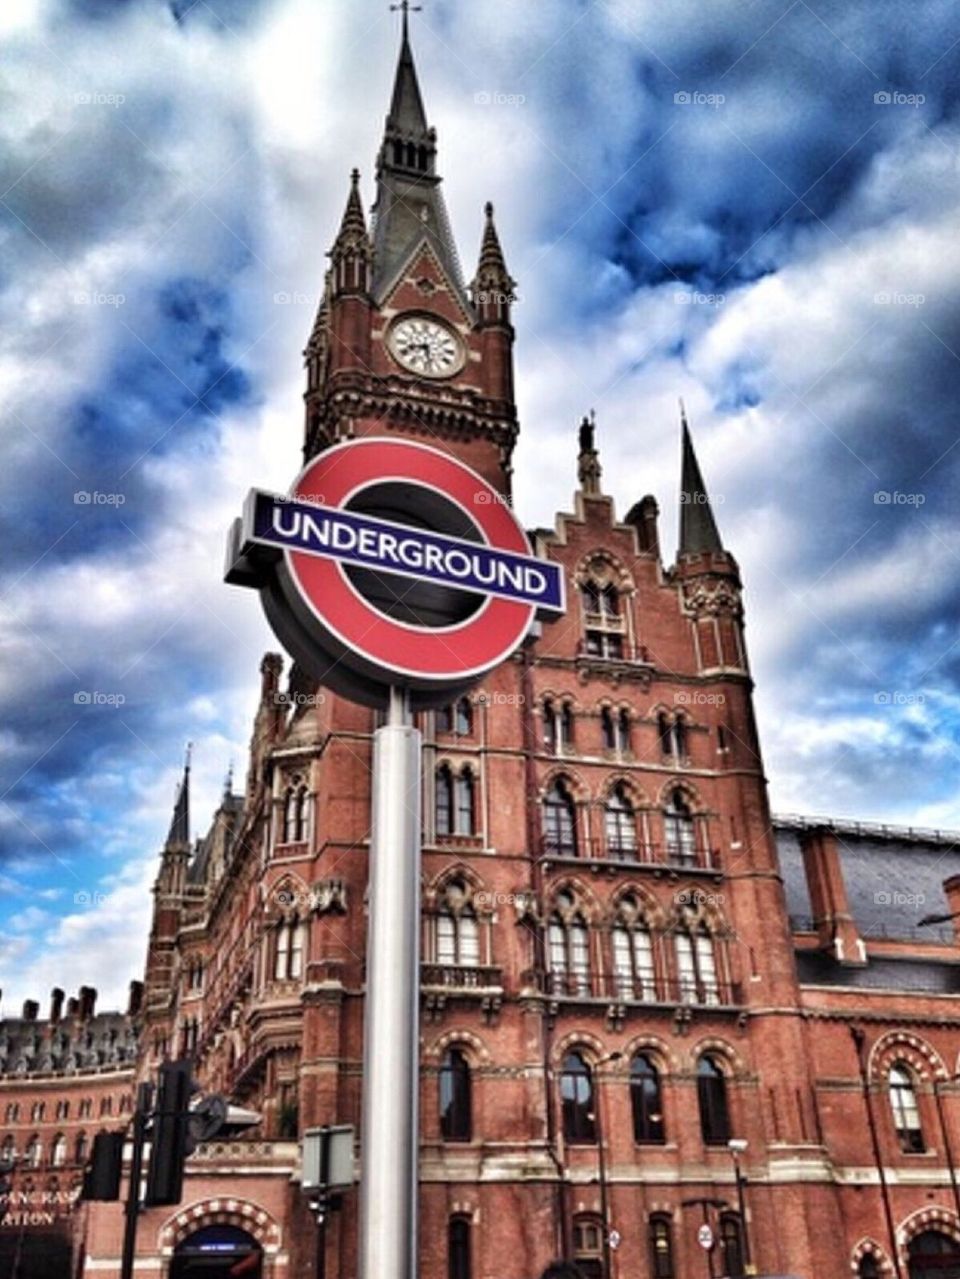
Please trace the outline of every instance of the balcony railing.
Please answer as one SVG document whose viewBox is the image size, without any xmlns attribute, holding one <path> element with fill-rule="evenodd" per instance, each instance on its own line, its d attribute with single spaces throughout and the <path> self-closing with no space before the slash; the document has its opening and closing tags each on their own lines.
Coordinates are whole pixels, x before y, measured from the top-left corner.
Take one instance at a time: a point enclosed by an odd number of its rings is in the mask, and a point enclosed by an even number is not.
<svg viewBox="0 0 960 1279">
<path fill-rule="evenodd" d="M 457 964 L 425 963 L 421 967 L 421 986 L 441 988 L 448 991 L 463 990 L 463 991 L 501 989 L 503 984 L 501 967 Z"/>
<path fill-rule="evenodd" d="M 652 1005 L 717 1007 L 721 1008 L 740 1007 L 741 991 L 738 983 L 657 977 L 648 979 L 620 974 L 546 972 L 532 975 L 545 994 L 567 1000 L 608 1000 L 621 1003 Z"/>
<path fill-rule="evenodd" d="M 634 843 L 624 840 L 616 842 L 594 839 L 566 841 L 544 835 L 541 840 L 540 856 L 552 859 L 574 859 L 584 861 L 602 861 L 638 865 L 659 865 L 682 869 L 718 871 L 720 867 L 719 850 L 711 848 L 688 849 L 681 846 L 638 841 Z"/>
<path fill-rule="evenodd" d="M 623 632 L 608 627 L 590 626 L 588 622 L 589 629 L 597 634 L 599 640 L 596 644 L 583 639 L 578 644 L 576 652 L 577 659 L 593 662 L 617 662 L 638 665 L 652 665 L 652 660 L 647 647 L 631 645 Z M 606 645 L 600 641 L 599 636 L 606 637 Z"/>
</svg>

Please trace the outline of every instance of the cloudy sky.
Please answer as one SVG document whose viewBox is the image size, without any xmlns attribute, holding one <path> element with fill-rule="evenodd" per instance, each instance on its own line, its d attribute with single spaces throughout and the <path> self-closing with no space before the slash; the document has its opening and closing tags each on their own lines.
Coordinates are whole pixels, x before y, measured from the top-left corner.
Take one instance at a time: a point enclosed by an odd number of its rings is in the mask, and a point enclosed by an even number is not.
<svg viewBox="0 0 960 1279">
<path fill-rule="evenodd" d="M 608 484 L 622 510 L 648 490 L 660 499 L 668 548 L 676 545 L 679 396 L 685 399 L 725 540 L 743 564 L 762 733 L 775 808 L 959 828 L 960 532 L 956 514 L 960 385 L 960 24 L 949 0 L 562 0 L 428 0 L 413 20 L 415 51 L 462 258 L 473 268 L 484 200 L 492 198 L 520 299 L 515 313 L 522 440 L 517 457 L 517 506 L 527 524 L 546 524 L 571 501 L 576 420 L 594 406 Z M 140 968 L 156 854 L 165 833 L 185 741 L 195 742 L 194 816 L 206 820 L 231 760 L 242 770 L 261 652 L 273 643 L 252 596 L 221 585 L 224 532 L 251 482 L 286 488 L 297 466 L 301 429 L 301 360 L 330 243 L 356 163 L 367 199 L 398 46 L 398 22 L 385 0 L 3 0 L 0 17 L 0 397 L 4 446 L 0 478 L 0 971 L 6 1006 L 87 980 L 114 1004 Z"/>
</svg>

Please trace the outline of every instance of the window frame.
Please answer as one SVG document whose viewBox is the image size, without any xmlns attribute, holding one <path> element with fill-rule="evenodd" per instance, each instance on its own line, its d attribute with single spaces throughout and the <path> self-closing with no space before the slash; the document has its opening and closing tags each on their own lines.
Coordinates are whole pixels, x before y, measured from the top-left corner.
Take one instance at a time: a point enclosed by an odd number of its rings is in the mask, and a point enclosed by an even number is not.
<svg viewBox="0 0 960 1279">
<path fill-rule="evenodd" d="M 586 1057 L 580 1049 L 572 1048 L 564 1057 L 559 1076 L 559 1089 L 561 1105 L 561 1117 L 564 1140 L 567 1145 L 588 1146 L 597 1145 L 596 1102 L 596 1085 L 592 1069 Z M 581 1097 L 581 1083 L 585 1086 L 587 1096 Z"/>
<path fill-rule="evenodd" d="M 716 1057 L 709 1053 L 704 1053 L 698 1059 L 696 1072 L 698 1109 L 701 1135 L 704 1145 L 710 1147 L 726 1147 L 733 1133 L 730 1113 L 728 1076 Z"/>
<path fill-rule="evenodd" d="M 924 1134 L 916 1083 L 913 1071 L 903 1062 L 898 1060 L 890 1065 L 887 1078 L 887 1094 L 894 1130 L 901 1153 L 908 1154 L 923 1154 L 927 1149 Z M 898 1077 L 894 1080 L 895 1073 Z"/>
<path fill-rule="evenodd" d="M 640 1051 L 631 1060 L 629 1080 L 634 1142 L 638 1145 L 661 1145 L 666 1143 L 666 1128 L 663 1101 L 662 1078 L 658 1067 L 648 1053 Z M 645 1063 L 646 1069 L 637 1069 L 640 1062 Z M 647 1086 L 652 1083 L 652 1089 Z"/>
<path fill-rule="evenodd" d="M 438 1074 L 438 1097 L 441 1139 L 446 1143 L 470 1143 L 473 1138 L 473 1118 L 472 1111 L 473 1091 L 472 1072 L 469 1060 L 461 1047 L 452 1044 L 444 1051 Z"/>
</svg>

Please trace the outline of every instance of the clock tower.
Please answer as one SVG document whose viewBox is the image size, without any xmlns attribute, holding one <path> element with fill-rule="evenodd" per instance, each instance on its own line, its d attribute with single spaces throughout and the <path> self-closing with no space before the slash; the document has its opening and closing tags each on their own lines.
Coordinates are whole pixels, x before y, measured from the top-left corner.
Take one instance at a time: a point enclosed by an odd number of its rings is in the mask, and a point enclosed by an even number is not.
<svg viewBox="0 0 960 1279">
<path fill-rule="evenodd" d="M 479 261 L 472 283 L 465 284 L 437 172 L 437 133 L 427 122 L 413 58 L 404 7 L 402 40 L 392 97 L 376 165 L 376 196 L 369 227 L 360 194 L 360 174 L 354 170 L 342 223 L 332 249 L 321 302 L 305 354 L 307 375 L 304 459 L 339 441 L 373 435 L 410 437 L 455 454 L 509 498 L 511 459 L 518 429 L 513 394 L 511 307 L 514 285 L 505 265 L 490 203 L 486 207 Z"/>
</svg>

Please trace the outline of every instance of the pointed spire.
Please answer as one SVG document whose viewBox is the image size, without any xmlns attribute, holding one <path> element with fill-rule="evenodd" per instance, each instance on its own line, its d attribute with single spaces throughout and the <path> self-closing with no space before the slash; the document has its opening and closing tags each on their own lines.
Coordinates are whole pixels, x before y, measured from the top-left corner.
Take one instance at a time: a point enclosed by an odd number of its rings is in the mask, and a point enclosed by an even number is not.
<svg viewBox="0 0 960 1279">
<path fill-rule="evenodd" d="M 585 495 L 597 496 L 601 494 L 600 481 L 602 472 L 595 440 L 596 422 L 594 409 L 589 415 L 582 418 L 579 429 L 578 475 L 581 490 Z"/>
<path fill-rule="evenodd" d="M 682 399 L 680 405 L 682 433 L 682 455 L 680 540 L 679 555 L 720 552 L 723 548 L 692 441 Z"/>
<path fill-rule="evenodd" d="M 177 791 L 171 823 L 166 841 L 166 849 L 189 846 L 190 834 L 189 811 L 189 788 L 191 765 L 192 743 L 187 744 L 183 775 Z"/>
<path fill-rule="evenodd" d="M 329 255 L 333 264 L 331 284 L 333 295 L 338 296 L 345 293 L 362 294 L 367 292 L 369 284 L 369 269 L 372 257 L 372 245 L 367 232 L 366 222 L 359 189 L 360 170 L 354 169 L 351 175 L 351 185 L 339 232 Z"/>
<path fill-rule="evenodd" d="M 515 283 L 508 271 L 494 220 L 494 205 L 488 201 L 485 207 L 485 222 L 477 271 L 471 286 L 472 299 L 477 310 L 481 323 L 509 323 L 509 307 L 515 299 Z"/>
<path fill-rule="evenodd" d="M 359 169 L 354 168 L 351 173 L 351 184 L 347 202 L 338 236 L 338 241 L 347 236 L 354 236 L 358 235 L 366 237 L 366 221 L 359 190 L 360 174 Z"/>
<path fill-rule="evenodd" d="M 396 72 L 390 110 L 387 120 L 387 129 L 410 134 L 428 132 L 426 117 L 409 39 L 408 15 L 410 7 L 407 2 L 390 7 L 402 10 L 402 37 L 400 53 Z M 418 11 L 419 6 L 415 6 L 413 11 Z"/>
</svg>

